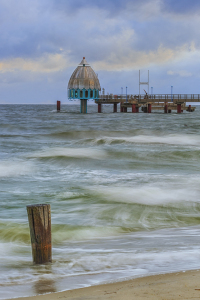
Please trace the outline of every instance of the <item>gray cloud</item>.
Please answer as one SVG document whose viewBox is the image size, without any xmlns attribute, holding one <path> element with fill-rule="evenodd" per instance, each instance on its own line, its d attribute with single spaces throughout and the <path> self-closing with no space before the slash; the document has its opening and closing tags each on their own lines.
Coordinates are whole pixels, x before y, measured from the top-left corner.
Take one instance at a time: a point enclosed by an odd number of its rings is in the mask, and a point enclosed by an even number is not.
<svg viewBox="0 0 200 300">
<path fill-rule="evenodd" d="M 14 0 L 2 0 L 0 14 L 1 23 L 0 30 L 1 41 L 0 46 L 0 58 L 14 57 L 38 57 L 44 53 L 59 53 L 60 49 L 65 49 L 73 59 L 82 56 L 83 52 L 91 57 L 92 61 L 97 59 L 97 57 L 103 58 L 120 46 L 116 38 L 120 38 L 124 44 L 124 48 L 130 48 L 142 51 L 151 51 L 157 49 L 161 44 L 165 46 L 176 47 L 178 43 L 183 44 L 195 41 L 196 45 L 199 45 L 199 33 L 197 29 L 199 24 L 198 20 L 180 22 L 180 20 L 176 20 L 169 16 L 160 13 L 160 3 L 170 7 L 167 1 L 163 2 L 157 0 L 151 1 L 146 0 L 140 1 L 128 1 L 116 0 L 98 1 L 82 0 L 70 1 L 58 0 L 30 1 L 31 5 L 28 5 L 26 0 L 20 0 L 20 7 Z M 123 39 L 122 33 L 133 30 L 134 34 L 129 41 Z M 176 5 L 180 5 L 180 1 L 176 1 Z M 116 37 L 115 41 L 112 37 Z"/>
<path fill-rule="evenodd" d="M 163 3 L 163 9 L 164 11 L 167 10 L 170 12 L 173 12 L 177 14 L 183 14 L 194 13 L 198 13 L 200 10 L 200 4 L 199 0 L 175 0 L 177 1 L 171 0 L 164 0 Z"/>
<path fill-rule="evenodd" d="M 131 93 L 138 89 L 138 69 L 150 69 L 152 76 L 152 81 L 158 86 L 157 91 L 166 92 L 165 87 L 173 81 L 173 85 L 185 89 L 185 79 L 192 81 L 191 86 L 197 83 L 198 73 L 197 69 L 200 49 L 199 17 L 194 12 L 199 10 L 200 5 L 198 1 L 146 0 L 139 1 L 117 0 L 104 0 L 100 1 L 88 0 L 18 0 L 1 0 L 0 5 L 0 102 L 4 95 L 20 95 L 20 99 L 26 98 L 28 88 L 38 97 L 39 91 L 48 96 L 42 101 L 48 101 L 53 96 L 64 97 L 68 80 L 73 70 L 81 60 L 82 56 L 86 57 L 98 74 L 103 87 L 114 93 L 120 91 L 122 85 L 128 85 Z"/>
<path fill-rule="evenodd" d="M 127 3 L 131 2 L 128 0 L 104 0 L 98 1 L 90 0 L 84 1 L 86 0 L 75 0 L 77 1 L 69 0 L 68 1 L 62 0 L 58 0 L 60 1 L 53 0 L 53 8 L 61 11 L 68 15 L 72 15 L 78 11 L 85 9 L 89 12 L 91 8 L 95 8 L 102 9 L 108 11 L 110 16 L 115 15 L 126 9 Z M 130 1 L 137 4 L 137 0 Z M 147 1 L 149 0 L 141 0 L 141 3 Z M 89 13 L 87 17 L 91 16 Z"/>
</svg>

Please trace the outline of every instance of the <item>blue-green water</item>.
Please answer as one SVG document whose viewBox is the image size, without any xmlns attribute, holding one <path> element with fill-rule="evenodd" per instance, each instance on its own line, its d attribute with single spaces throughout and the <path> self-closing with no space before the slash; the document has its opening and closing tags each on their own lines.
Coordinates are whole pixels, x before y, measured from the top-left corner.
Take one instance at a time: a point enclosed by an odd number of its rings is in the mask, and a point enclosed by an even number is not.
<svg viewBox="0 0 200 300">
<path fill-rule="evenodd" d="M 102 114 L 98 114 L 96 105 L 88 106 L 88 115 L 80 115 L 78 105 L 62 106 L 62 111 L 57 113 L 54 105 L 0 105 L 0 298 L 8 298 L 63 290 L 153 274 L 200 268 L 200 110 L 198 106 L 194 113 L 173 114 L 154 113 L 150 114 L 112 113 L 112 107 L 104 105 Z M 52 219 L 53 263 L 45 266 L 33 266 L 32 259 L 26 205 L 36 203 L 51 203 Z"/>
</svg>

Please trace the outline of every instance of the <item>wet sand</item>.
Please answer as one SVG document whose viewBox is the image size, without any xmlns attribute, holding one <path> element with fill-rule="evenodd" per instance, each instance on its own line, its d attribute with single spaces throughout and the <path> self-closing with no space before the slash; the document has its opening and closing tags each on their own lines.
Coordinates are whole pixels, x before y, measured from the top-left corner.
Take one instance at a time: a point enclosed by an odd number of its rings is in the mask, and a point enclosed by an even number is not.
<svg viewBox="0 0 200 300">
<path fill-rule="evenodd" d="M 118 282 L 107 284 L 72 290 L 62 292 L 36 296 L 32 297 L 28 297 L 18 298 L 18 300 L 56 300 L 69 299 L 79 300 L 102 299 L 128 300 L 135 299 L 139 300 L 144 299 L 158 300 L 179 299 L 200 299 L 200 270 L 193 270 L 195 271 L 190 271 L 158 275 L 140 278 L 122 282 Z"/>
</svg>

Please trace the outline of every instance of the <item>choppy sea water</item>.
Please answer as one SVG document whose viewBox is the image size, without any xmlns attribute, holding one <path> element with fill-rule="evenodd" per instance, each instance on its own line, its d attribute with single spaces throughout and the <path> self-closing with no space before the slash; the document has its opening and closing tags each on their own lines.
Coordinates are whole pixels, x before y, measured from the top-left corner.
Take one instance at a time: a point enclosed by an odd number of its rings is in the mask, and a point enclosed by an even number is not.
<svg viewBox="0 0 200 300">
<path fill-rule="evenodd" d="M 200 268 L 200 107 L 194 113 L 168 114 L 157 112 L 150 114 L 112 113 L 112 107 L 108 105 L 103 106 L 103 114 L 97 114 L 97 105 L 88 106 L 88 115 L 80 115 L 78 105 L 62 105 L 61 112 L 57 113 L 55 105 L 0 105 L 0 299 L 58 291 L 154 274 Z M 53 264 L 38 266 L 32 264 L 31 248 L 26 205 L 44 203 L 51 204 L 52 220 Z"/>
</svg>

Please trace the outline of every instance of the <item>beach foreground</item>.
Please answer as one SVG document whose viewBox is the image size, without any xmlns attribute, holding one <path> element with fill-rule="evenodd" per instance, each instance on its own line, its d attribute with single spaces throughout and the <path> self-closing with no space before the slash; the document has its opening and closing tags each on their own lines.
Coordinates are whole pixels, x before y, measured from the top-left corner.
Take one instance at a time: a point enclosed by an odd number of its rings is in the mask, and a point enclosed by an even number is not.
<svg viewBox="0 0 200 300">
<path fill-rule="evenodd" d="M 105 299 L 126 300 L 135 299 L 139 300 L 142 299 L 150 299 L 154 300 L 159 299 L 166 300 L 171 299 L 175 300 L 178 299 L 200 299 L 200 270 L 196 270 L 194 271 L 190 271 L 158 275 L 140 278 L 135 279 L 127 281 L 101 285 L 55 293 L 31 297 L 18 298 L 18 300 L 47 300 L 51 300 L 74 299 L 78 300 L 85 299 Z"/>
</svg>

